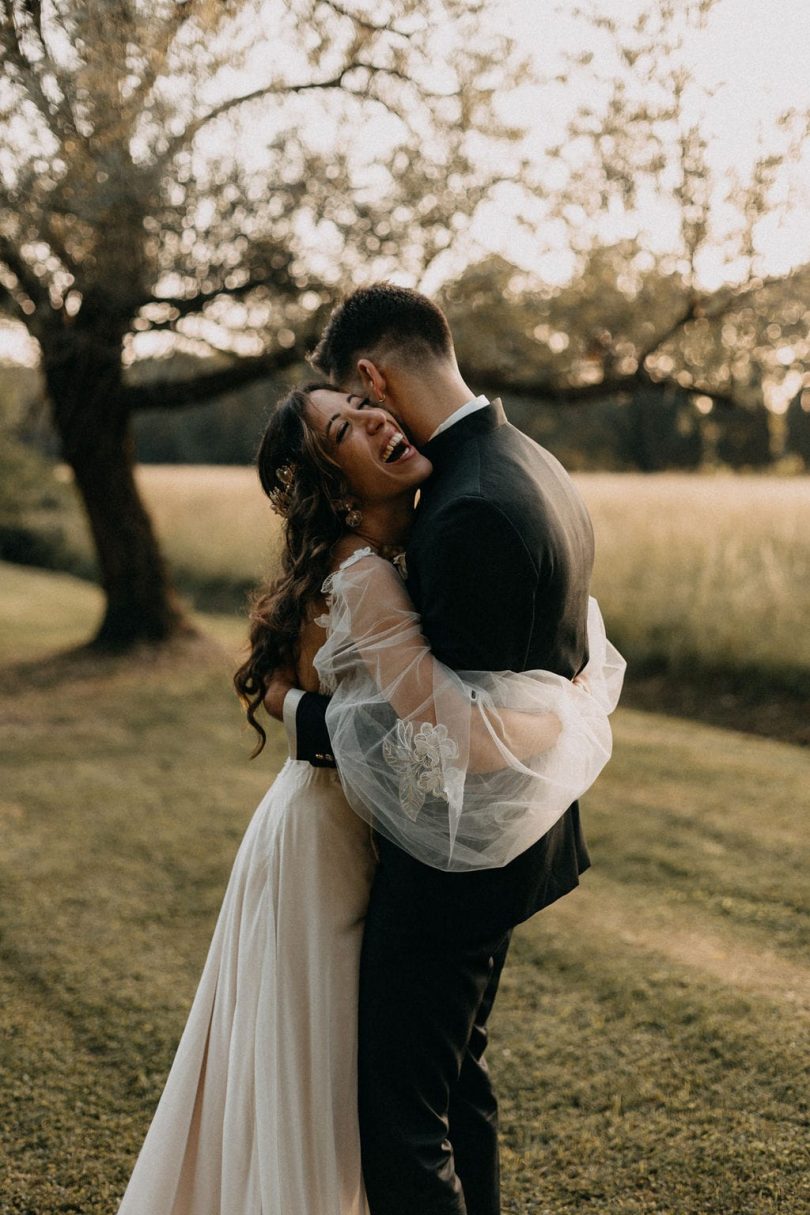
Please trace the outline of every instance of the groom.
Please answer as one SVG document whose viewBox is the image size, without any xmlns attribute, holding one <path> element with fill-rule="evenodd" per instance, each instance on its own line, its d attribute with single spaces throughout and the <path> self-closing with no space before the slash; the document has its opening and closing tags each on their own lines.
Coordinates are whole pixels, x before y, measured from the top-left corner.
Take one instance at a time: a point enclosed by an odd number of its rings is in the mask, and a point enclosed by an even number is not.
<svg viewBox="0 0 810 1215">
<path fill-rule="evenodd" d="M 407 550 L 407 585 L 436 658 L 458 670 L 548 670 L 572 679 L 587 662 L 587 611 L 594 542 L 588 514 L 568 475 L 550 454 L 510 425 L 499 402 L 473 395 L 459 372 L 447 320 L 435 304 L 414 291 L 383 283 L 356 291 L 333 312 L 311 361 L 344 390 L 363 394 L 401 419 L 435 470 L 423 488 Z M 364 1176 L 372 1215 L 497 1215 L 500 1209 L 496 1101 L 484 1057 L 489 1019 L 513 927 L 572 889 L 589 862 L 575 803 L 540 841 L 503 868 L 451 874 L 426 866 L 383 837 L 366 921 L 361 966 L 359 1028 L 359 1107 Z M 296 756 L 317 765 L 333 763 L 324 717 L 326 698 L 293 690 L 279 678 L 268 687 L 267 711 L 285 720 Z"/>
</svg>

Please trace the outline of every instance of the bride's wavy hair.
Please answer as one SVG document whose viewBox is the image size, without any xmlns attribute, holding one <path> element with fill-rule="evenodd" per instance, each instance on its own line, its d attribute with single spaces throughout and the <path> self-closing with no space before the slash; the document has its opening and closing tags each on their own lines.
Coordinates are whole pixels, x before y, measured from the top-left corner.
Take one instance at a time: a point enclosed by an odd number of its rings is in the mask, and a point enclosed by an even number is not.
<svg viewBox="0 0 810 1215">
<path fill-rule="evenodd" d="M 279 667 L 296 663 L 300 627 L 311 604 L 316 603 L 322 585 L 329 572 L 334 545 L 346 531 L 345 516 L 340 513 L 336 504 L 350 493 L 345 477 L 329 453 L 319 433 L 309 424 L 306 414 L 311 393 L 320 389 L 340 391 L 330 382 L 312 382 L 292 390 L 276 407 L 267 425 L 256 456 L 261 486 L 271 501 L 283 500 L 283 542 L 280 573 L 270 582 L 257 587 L 249 601 L 249 655 L 234 675 L 234 686 L 246 712 L 247 720 L 260 737 L 250 758 L 258 756 L 266 742 L 266 732 L 255 716 L 264 698 L 266 679 Z"/>
</svg>

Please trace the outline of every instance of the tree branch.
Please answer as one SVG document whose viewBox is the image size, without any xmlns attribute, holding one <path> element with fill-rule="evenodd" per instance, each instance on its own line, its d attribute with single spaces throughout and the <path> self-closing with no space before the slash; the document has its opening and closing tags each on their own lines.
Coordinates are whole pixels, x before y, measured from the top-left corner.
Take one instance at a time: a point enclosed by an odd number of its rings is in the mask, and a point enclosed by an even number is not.
<svg viewBox="0 0 810 1215">
<path fill-rule="evenodd" d="M 26 324 L 30 321 L 30 317 L 27 316 L 18 300 L 12 291 L 7 285 L 0 283 L 0 310 L 5 309 L 13 313 L 16 319 L 21 321 Z"/>
<path fill-rule="evenodd" d="M 767 279 L 754 278 L 725 291 L 702 297 L 695 295 L 691 297 L 687 306 L 664 331 L 638 353 L 638 371 L 624 377 L 609 377 L 596 384 L 580 385 L 529 384 L 524 386 L 509 386 L 509 391 L 516 395 L 547 395 L 556 400 L 578 404 L 617 392 L 630 391 L 640 383 L 659 384 L 675 384 L 679 388 L 694 395 L 702 395 L 723 406 L 734 407 L 737 403 L 734 394 L 696 385 L 684 386 L 669 377 L 654 378 L 646 366 L 646 361 L 690 321 L 703 318 L 713 321 L 725 316 L 748 295 L 774 285 L 782 285 L 786 281 L 784 276 L 773 276 Z M 721 306 L 712 311 L 712 304 L 717 304 L 718 298 L 722 300 Z"/>
<path fill-rule="evenodd" d="M 638 359 L 638 364 L 640 368 L 644 367 L 647 359 L 667 341 L 675 335 L 677 331 L 700 314 L 700 302 L 696 296 L 692 296 L 686 308 L 672 323 L 669 327 L 660 334 L 646 347 L 639 352 Z"/>
<path fill-rule="evenodd" d="M 364 61 L 360 60 L 349 66 L 346 71 L 356 68 L 362 68 L 368 71 L 373 75 L 386 75 L 415 86 L 421 96 L 439 100 L 446 100 L 461 96 L 460 88 L 449 92 L 443 92 L 431 90 L 417 84 L 411 76 L 405 71 L 390 67 L 383 67 Z"/>
<path fill-rule="evenodd" d="M 354 70 L 363 69 L 375 76 L 390 76 L 411 84 L 415 83 L 406 73 L 393 67 L 384 67 L 362 60 L 354 60 L 347 64 L 335 75 L 328 79 L 289 84 L 273 84 L 261 87 L 234 98 L 230 98 L 188 124 L 181 133 L 170 140 L 160 159 L 160 163 L 167 163 L 198 134 L 204 126 L 243 104 L 272 95 L 282 96 L 316 90 L 338 89 L 342 87 L 345 77 Z M 385 99 L 372 94 L 358 93 L 349 90 L 352 96 L 358 96 L 376 102 L 398 117 L 403 118 Z M 420 88 L 421 95 L 444 100 L 460 95 L 458 91 L 442 93 Z"/>
<path fill-rule="evenodd" d="M 739 403 L 733 394 L 722 393 L 701 387 L 692 387 L 687 390 L 692 396 L 706 396 L 714 403 L 724 407 L 737 409 L 739 407 Z"/>
<path fill-rule="evenodd" d="M 378 24 L 351 12 L 335 0 L 322 0 L 332 11 L 352 21 L 354 25 L 372 33 L 382 33 L 408 39 L 412 38 L 412 34 L 387 24 Z"/>
<path fill-rule="evenodd" d="M 207 303 L 224 296 L 237 298 L 261 287 L 273 285 L 275 281 L 275 276 L 263 276 L 255 279 L 248 279 L 244 283 L 231 287 L 223 285 L 208 291 L 201 291 L 190 297 L 168 297 L 150 296 L 141 306 L 159 306 L 168 307 L 179 314 L 168 321 L 150 323 L 153 328 L 165 328 L 182 318 L 202 311 Z"/>
<path fill-rule="evenodd" d="M 64 139 L 66 133 L 78 139 L 82 138 L 77 128 L 64 92 L 56 102 L 51 101 L 42 87 L 42 73 L 40 65 L 29 57 L 23 49 L 20 29 L 12 5 L 4 4 L 0 19 L 0 43 L 5 51 L 7 60 L 16 68 L 20 84 L 52 131 Z M 30 0 L 22 6 L 30 28 L 41 50 L 43 61 L 58 82 L 59 73 L 52 61 L 42 33 L 40 5 L 36 0 Z"/>
<path fill-rule="evenodd" d="M 43 224 L 47 242 L 62 262 L 64 267 L 71 275 L 77 285 L 79 280 L 81 272 L 80 266 L 70 254 L 61 236 L 57 231 L 54 225 L 54 212 L 46 212 L 43 216 Z"/>
<path fill-rule="evenodd" d="M 706 396 L 715 403 L 728 407 L 737 407 L 738 403 L 732 393 L 693 384 L 686 387 L 670 376 L 655 380 L 640 366 L 637 371 L 627 375 L 614 377 L 596 383 L 580 384 L 566 384 L 546 379 L 513 383 L 508 381 L 501 372 L 475 368 L 474 377 L 493 391 L 500 391 L 515 397 L 540 399 L 556 403 L 577 406 L 582 405 L 622 393 L 631 393 L 643 386 L 663 390 L 668 387 L 675 387 L 680 391 L 693 396 Z"/>
<path fill-rule="evenodd" d="M 188 124 L 180 134 L 170 140 L 160 159 L 161 163 L 168 162 L 184 147 L 191 141 L 204 126 L 240 105 L 274 94 L 279 95 L 325 89 L 339 88 L 348 72 L 361 65 L 352 62 L 344 67 L 337 75 L 327 80 L 305 82 L 285 85 L 274 84 L 260 87 L 248 93 L 227 100 Z"/>
<path fill-rule="evenodd" d="M 37 307 L 49 307 L 51 302 L 47 291 L 7 237 L 0 235 L 0 259 L 16 277 L 28 296 Z"/>
<path fill-rule="evenodd" d="M 773 276 L 766 279 L 755 277 L 733 287 L 721 289 L 713 294 L 703 296 L 693 295 L 683 312 L 677 316 L 670 326 L 639 353 L 638 362 L 640 367 L 644 367 L 646 360 L 677 333 L 683 326 L 693 320 L 704 318 L 713 321 L 725 316 L 748 295 L 774 285 L 783 285 L 787 276 Z M 703 395 L 711 396 L 710 391 Z"/>
<path fill-rule="evenodd" d="M 56 109 L 50 108 L 54 118 L 58 115 L 62 121 L 61 135 L 68 133 L 86 145 L 87 141 L 78 129 L 67 91 L 62 80 L 60 71 L 52 57 L 43 31 L 41 6 L 41 0 L 24 0 L 23 7 L 28 17 L 30 26 L 36 38 L 43 62 L 57 83 L 60 95 L 54 103 Z M 40 68 L 31 64 L 40 81 L 42 74 Z"/>
<path fill-rule="evenodd" d="M 290 349 L 281 349 L 265 355 L 240 359 L 228 367 L 186 380 L 165 380 L 145 384 L 126 386 L 123 393 L 123 406 L 132 412 L 147 409 L 181 409 L 205 402 L 226 392 L 270 376 L 274 373 L 300 362 L 304 362 L 304 351 L 302 347 L 296 346 Z"/>
</svg>

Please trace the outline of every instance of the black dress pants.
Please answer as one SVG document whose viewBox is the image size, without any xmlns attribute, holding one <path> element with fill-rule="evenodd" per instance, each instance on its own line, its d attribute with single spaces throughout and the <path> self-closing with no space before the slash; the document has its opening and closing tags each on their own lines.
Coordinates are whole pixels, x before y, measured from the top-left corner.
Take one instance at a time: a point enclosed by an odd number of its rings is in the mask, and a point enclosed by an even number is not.
<svg viewBox="0 0 810 1215">
<path fill-rule="evenodd" d="M 389 882 L 383 866 L 375 879 L 365 927 L 360 980 L 359 1037 L 359 1108 L 363 1170 L 371 1215 L 500 1215 L 496 1101 L 483 1055 L 487 1040 L 487 1023 L 510 942 L 509 931 L 487 939 L 458 930 L 452 933 L 439 921 L 404 901 L 402 889 Z"/>
</svg>

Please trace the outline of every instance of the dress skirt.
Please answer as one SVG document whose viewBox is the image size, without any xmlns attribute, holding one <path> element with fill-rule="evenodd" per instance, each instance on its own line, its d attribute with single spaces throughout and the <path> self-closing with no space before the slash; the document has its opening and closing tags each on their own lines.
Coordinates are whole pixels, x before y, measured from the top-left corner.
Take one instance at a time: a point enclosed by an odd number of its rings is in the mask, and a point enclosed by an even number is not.
<svg viewBox="0 0 810 1215">
<path fill-rule="evenodd" d="M 120 1207 L 118 1215 L 368 1215 L 361 1170 L 356 1096 L 358 976 L 363 927 L 374 865 L 368 827 L 349 809 L 335 772 L 289 759 L 255 812 L 236 856 L 199 986 L 162 1095 Z"/>
</svg>

